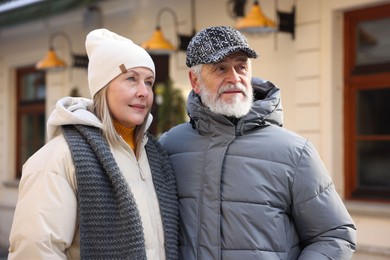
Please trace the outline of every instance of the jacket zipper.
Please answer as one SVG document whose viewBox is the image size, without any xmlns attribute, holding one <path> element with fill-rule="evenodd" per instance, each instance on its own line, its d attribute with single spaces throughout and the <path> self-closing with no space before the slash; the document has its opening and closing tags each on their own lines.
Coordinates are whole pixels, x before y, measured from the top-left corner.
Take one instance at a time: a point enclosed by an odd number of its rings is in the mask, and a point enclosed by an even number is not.
<svg viewBox="0 0 390 260">
<path fill-rule="evenodd" d="M 137 163 L 140 175 L 142 180 L 145 180 L 146 178 L 142 169 L 139 162 L 137 160 Z"/>
</svg>

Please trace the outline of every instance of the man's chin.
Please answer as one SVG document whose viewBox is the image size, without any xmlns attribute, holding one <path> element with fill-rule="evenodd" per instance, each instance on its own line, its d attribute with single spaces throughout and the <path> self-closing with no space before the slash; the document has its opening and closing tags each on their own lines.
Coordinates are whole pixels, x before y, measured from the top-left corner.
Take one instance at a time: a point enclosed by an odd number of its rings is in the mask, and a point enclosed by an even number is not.
<svg viewBox="0 0 390 260">
<path fill-rule="evenodd" d="M 231 117 L 232 116 L 239 118 L 245 115 L 249 112 L 251 105 L 247 100 L 244 102 L 240 102 L 236 100 L 235 101 L 227 102 L 218 102 L 220 103 L 215 105 L 209 106 L 209 107 L 211 111 L 217 114 L 222 114 L 222 115 Z"/>
</svg>

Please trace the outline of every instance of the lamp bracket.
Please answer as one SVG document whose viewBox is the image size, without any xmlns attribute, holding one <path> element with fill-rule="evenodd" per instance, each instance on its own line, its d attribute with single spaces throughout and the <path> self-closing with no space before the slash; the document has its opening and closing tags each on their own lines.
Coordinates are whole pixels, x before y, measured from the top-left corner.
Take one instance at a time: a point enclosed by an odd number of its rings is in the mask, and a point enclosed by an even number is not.
<svg viewBox="0 0 390 260">
<path fill-rule="evenodd" d="M 189 44 L 194 35 L 195 34 L 190 35 L 186 35 L 180 34 L 178 35 L 180 43 L 179 46 L 178 50 L 182 51 L 186 51 Z"/>
<path fill-rule="evenodd" d="M 61 37 L 66 40 L 66 41 L 68 45 L 71 58 L 72 67 L 79 68 L 87 68 L 89 60 L 87 55 L 85 54 L 77 54 L 73 53 L 72 43 L 71 40 L 70 36 L 66 33 L 62 31 L 57 31 L 52 34 L 51 35 L 49 41 L 50 48 L 53 48 L 54 39 L 60 37 Z"/>
<path fill-rule="evenodd" d="M 69 36 L 69 35 L 64 32 L 60 31 L 53 32 L 50 36 L 49 42 L 50 48 L 53 48 L 54 39 L 60 37 L 61 37 L 66 40 L 67 44 L 68 44 L 69 50 L 72 54 L 72 51 L 73 53 L 71 40 Z"/>
<path fill-rule="evenodd" d="M 85 54 L 77 54 L 73 53 L 72 56 L 73 60 L 73 64 L 72 66 L 76 68 L 82 68 L 87 69 L 88 67 L 89 59 L 87 55 Z"/>
<path fill-rule="evenodd" d="M 178 39 L 177 38 L 178 44 L 178 50 L 182 51 L 186 51 L 188 45 L 190 41 L 195 34 L 195 29 L 192 35 L 188 35 L 180 34 L 178 32 L 178 27 L 179 23 L 178 18 L 175 11 L 171 8 L 167 7 L 162 7 L 159 11 L 156 18 L 156 27 L 160 29 L 161 29 L 161 17 L 164 12 L 167 12 L 171 14 L 173 18 L 174 24 L 175 33 Z"/>
<path fill-rule="evenodd" d="M 245 7 L 247 0 L 229 0 L 228 2 L 228 6 L 229 10 L 228 10 L 232 18 L 244 17 L 245 15 Z M 229 8 L 229 5 L 231 5 L 233 6 Z"/>
<path fill-rule="evenodd" d="M 175 11 L 171 8 L 167 7 L 164 7 L 159 10 L 159 11 L 156 18 L 156 24 L 159 28 L 161 24 L 161 17 L 164 12 L 167 12 L 171 14 L 173 18 L 174 22 L 174 25 L 177 33 L 177 31 L 178 19 Z"/>
<path fill-rule="evenodd" d="M 295 37 L 295 6 L 294 6 L 291 13 L 286 12 L 278 11 L 277 12 L 279 23 L 279 31 L 282 32 L 291 33 L 292 35 L 292 39 L 296 38 Z"/>
</svg>

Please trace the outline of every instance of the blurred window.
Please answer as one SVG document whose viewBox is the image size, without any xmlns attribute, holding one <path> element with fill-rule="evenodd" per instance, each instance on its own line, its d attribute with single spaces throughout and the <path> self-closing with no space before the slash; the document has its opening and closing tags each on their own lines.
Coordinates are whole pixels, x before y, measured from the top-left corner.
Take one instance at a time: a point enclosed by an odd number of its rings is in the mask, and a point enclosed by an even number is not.
<svg viewBox="0 0 390 260">
<path fill-rule="evenodd" d="M 345 186 L 347 199 L 382 201 L 390 202 L 390 50 L 390 4 L 346 12 L 344 18 L 344 55 L 345 67 L 344 76 L 345 80 L 344 91 L 344 113 L 345 167 L 346 179 Z"/>
<path fill-rule="evenodd" d="M 16 70 L 17 84 L 17 128 L 16 167 L 17 178 L 21 177 L 22 166 L 28 158 L 44 145 L 45 141 L 45 103 L 46 97 L 45 74 L 43 71 L 38 71 L 33 67 L 27 67 L 25 68 L 20 68 Z"/>
</svg>

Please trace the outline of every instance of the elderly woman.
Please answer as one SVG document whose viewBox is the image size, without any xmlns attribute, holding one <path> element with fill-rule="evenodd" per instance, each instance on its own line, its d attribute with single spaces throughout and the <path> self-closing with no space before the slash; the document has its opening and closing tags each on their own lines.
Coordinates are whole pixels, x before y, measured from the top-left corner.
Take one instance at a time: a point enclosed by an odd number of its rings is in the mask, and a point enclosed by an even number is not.
<svg viewBox="0 0 390 260">
<path fill-rule="evenodd" d="M 65 97 L 58 102 L 48 121 L 48 134 L 51 140 L 25 163 L 19 188 L 19 196 L 10 237 L 9 259 L 177 259 L 178 209 L 175 180 L 169 159 L 154 138 L 146 132 L 152 120 L 150 112 L 153 101 L 153 86 L 155 79 L 155 66 L 150 56 L 145 50 L 128 39 L 104 29 L 99 29 L 88 33 L 86 40 L 86 49 L 89 57 L 88 78 L 90 93 L 94 100 Z"/>
</svg>

